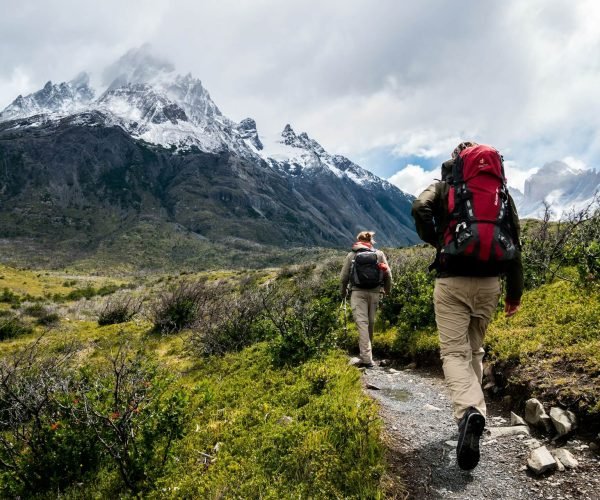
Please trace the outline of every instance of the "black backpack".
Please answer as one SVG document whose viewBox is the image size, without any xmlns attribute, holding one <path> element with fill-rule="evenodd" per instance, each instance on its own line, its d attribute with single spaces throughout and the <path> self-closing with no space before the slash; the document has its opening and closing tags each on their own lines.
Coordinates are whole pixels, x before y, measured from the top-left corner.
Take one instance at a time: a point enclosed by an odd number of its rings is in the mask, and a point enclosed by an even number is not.
<svg viewBox="0 0 600 500">
<path fill-rule="evenodd" d="M 350 276 L 351 284 L 357 288 L 368 289 L 375 288 L 383 284 L 383 271 L 379 268 L 377 255 L 376 251 L 363 249 L 357 251 L 351 266 Z"/>
</svg>

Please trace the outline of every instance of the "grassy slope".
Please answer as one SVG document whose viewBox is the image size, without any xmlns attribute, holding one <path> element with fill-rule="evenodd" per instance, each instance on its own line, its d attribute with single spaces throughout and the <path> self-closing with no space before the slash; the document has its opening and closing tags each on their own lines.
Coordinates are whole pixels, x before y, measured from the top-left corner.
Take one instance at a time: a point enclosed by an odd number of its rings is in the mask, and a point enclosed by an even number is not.
<svg viewBox="0 0 600 500">
<path fill-rule="evenodd" d="M 36 326 L 31 334 L 2 342 L 2 355 L 9 355 L 44 334 L 44 351 L 50 354 L 60 352 L 66 342 L 78 344 L 78 362 L 85 366 L 100 363 L 125 340 L 134 347 L 143 345 L 153 359 L 176 376 L 178 385 L 189 390 L 192 415 L 186 426 L 186 433 L 175 449 L 176 461 L 171 462 L 156 491 L 148 496 L 180 498 L 258 497 L 267 498 L 378 498 L 383 495 L 381 481 L 384 471 L 383 449 L 379 439 L 380 426 L 375 403 L 362 394 L 358 371 L 348 366 L 343 352 L 333 352 L 326 359 L 311 361 L 298 367 L 276 368 L 272 365 L 268 344 L 259 344 L 243 351 L 220 358 L 194 358 L 185 353 L 185 335 L 165 337 L 149 333 L 151 325 L 144 320 L 102 327 L 90 320 L 79 320 L 73 317 L 68 322 L 64 318 L 58 327 L 48 330 Z M 8 287 L 20 293 L 42 296 L 46 293 L 63 292 L 63 276 L 24 271 L 3 267 L 2 273 Z M 124 495 L 116 470 L 106 469 L 81 487 L 65 492 L 66 498 L 102 498 Z M 65 304 L 63 308 L 75 308 L 74 304 Z M 213 449 L 220 442 L 218 455 Z M 206 454 L 217 458 L 207 460 Z"/>
</svg>

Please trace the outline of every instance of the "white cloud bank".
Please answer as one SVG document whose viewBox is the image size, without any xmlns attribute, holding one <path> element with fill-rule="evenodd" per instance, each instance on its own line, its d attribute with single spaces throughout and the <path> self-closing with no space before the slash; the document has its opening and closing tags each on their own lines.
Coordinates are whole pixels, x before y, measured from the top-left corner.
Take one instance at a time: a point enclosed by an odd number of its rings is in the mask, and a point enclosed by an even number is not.
<svg viewBox="0 0 600 500">
<path fill-rule="evenodd" d="M 407 166 L 390 177 L 388 181 L 402 190 L 415 196 L 417 196 L 428 186 L 433 182 L 436 177 L 439 178 L 440 174 L 438 168 L 434 171 L 426 171 L 420 165 L 408 164 Z"/>
</svg>

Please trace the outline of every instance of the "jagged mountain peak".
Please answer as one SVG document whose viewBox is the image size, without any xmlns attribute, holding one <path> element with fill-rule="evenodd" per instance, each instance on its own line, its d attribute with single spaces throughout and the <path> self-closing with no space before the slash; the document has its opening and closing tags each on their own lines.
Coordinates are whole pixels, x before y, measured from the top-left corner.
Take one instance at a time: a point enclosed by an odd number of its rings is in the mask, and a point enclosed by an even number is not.
<svg viewBox="0 0 600 500">
<path fill-rule="evenodd" d="M 76 112 L 84 107 L 93 100 L 95 94 L 89 85 L 89 75 L 86 73 L 80 73 L 72 81 L 55 84 L 51 81 L 47 81 L 43 88 L 26 96 L 20 95 L 0 113 L 0 121 L 27 117 L 43 113 L 59 113 L 66 114 Z"/>
</svg>

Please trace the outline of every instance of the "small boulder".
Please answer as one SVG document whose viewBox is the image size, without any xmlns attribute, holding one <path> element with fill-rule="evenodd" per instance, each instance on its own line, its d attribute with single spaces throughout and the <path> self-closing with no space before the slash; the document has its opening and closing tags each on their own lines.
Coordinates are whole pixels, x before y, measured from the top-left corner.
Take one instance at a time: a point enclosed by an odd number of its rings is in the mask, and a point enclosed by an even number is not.
<svg viewBox="0 0 600 500">
<path fill-rule="evenodd" d="M 425 404 L 424 407 L 425 410 L 432 411 L 442 411 L 441 408 L 435 406 L 430 404 Z"/>
<path fill-rule="evenodd" d="M 458 444 L 458 441 L 452 440 L 448 440 L 450 441 L 445 441 L 445 445 L 450 448 L 456 448 Z"/>
<path fill-rule="evenodd" d="M 559 448 L 553 451 L 554 457 L 558 460 L 568 469 L 573 469 L 577 467 L 579 463 L 569 451 L 563 448 Z"/>
<path fill-rule="evenodd" d="M 528 426 L 512 426 L 510 427 L 492 427 L 487 430 L 491 439 L 494 439 L 499 437 L 512 436 L 520 434 L 524 434 L 529 435 L 530 433 Z"/>
<path fill-rule="evenodd" d="M 525 406 L 525 421 L 532 425 L 538 425 L 542 417 L 546 415 L 545 409 L 541 403 L 537 399 L 533 398 L 526 401 Z"/>
<path fill-rule="evenodd" d="M 293 418 L 290 416 L 285 415 L 287 416 L 282 416 L 278 421 L 279 424 L 284 425 L 290 425 L 292 422 L 293 424 Z"/>
<path fill-rule="evenodd" d="M 366 383 L 366 388 L 372 390 L 380 390 L 380 387 L 379 387 L 375 385 L 370 383 Z"/>
<path fill-rule="evenodd" d="M 570 433 L 576 426 L 576 418 L 573 412 L 567 411 L 557 407 L 553 407 L 550 412 L 550 417 L 553 424 L 559 436 L 564 436 Z"/>
<path fill-rule="evenodd" d="M 523 425 L 527 425 L 524 419 L 513 412 L 511 412 L 511 426 Z"/>
<path fill-rule="evenodd" d="M 559 472 L 563 472 L 565 471 L 565 467 L 559 459 L 555 457 L 555 458 L 557 465 L 557 469 Z"/>
<path fill-rule="evenodd" d="M 361 363 L 361 359 L 357 357 L 351 357 L 349 360 L 348 364 L 351 366 L 355 366 Z"/>
<path fill-rule="evenodd" d="M 528 467 L 534 474 L 538 475 L 548 471 L 554 471 L 557 467 L 557 463 L 552 455 L 545 446 L 543 446 L 532 451 L 530 457 L 527 462 Z"/>
</svg>

